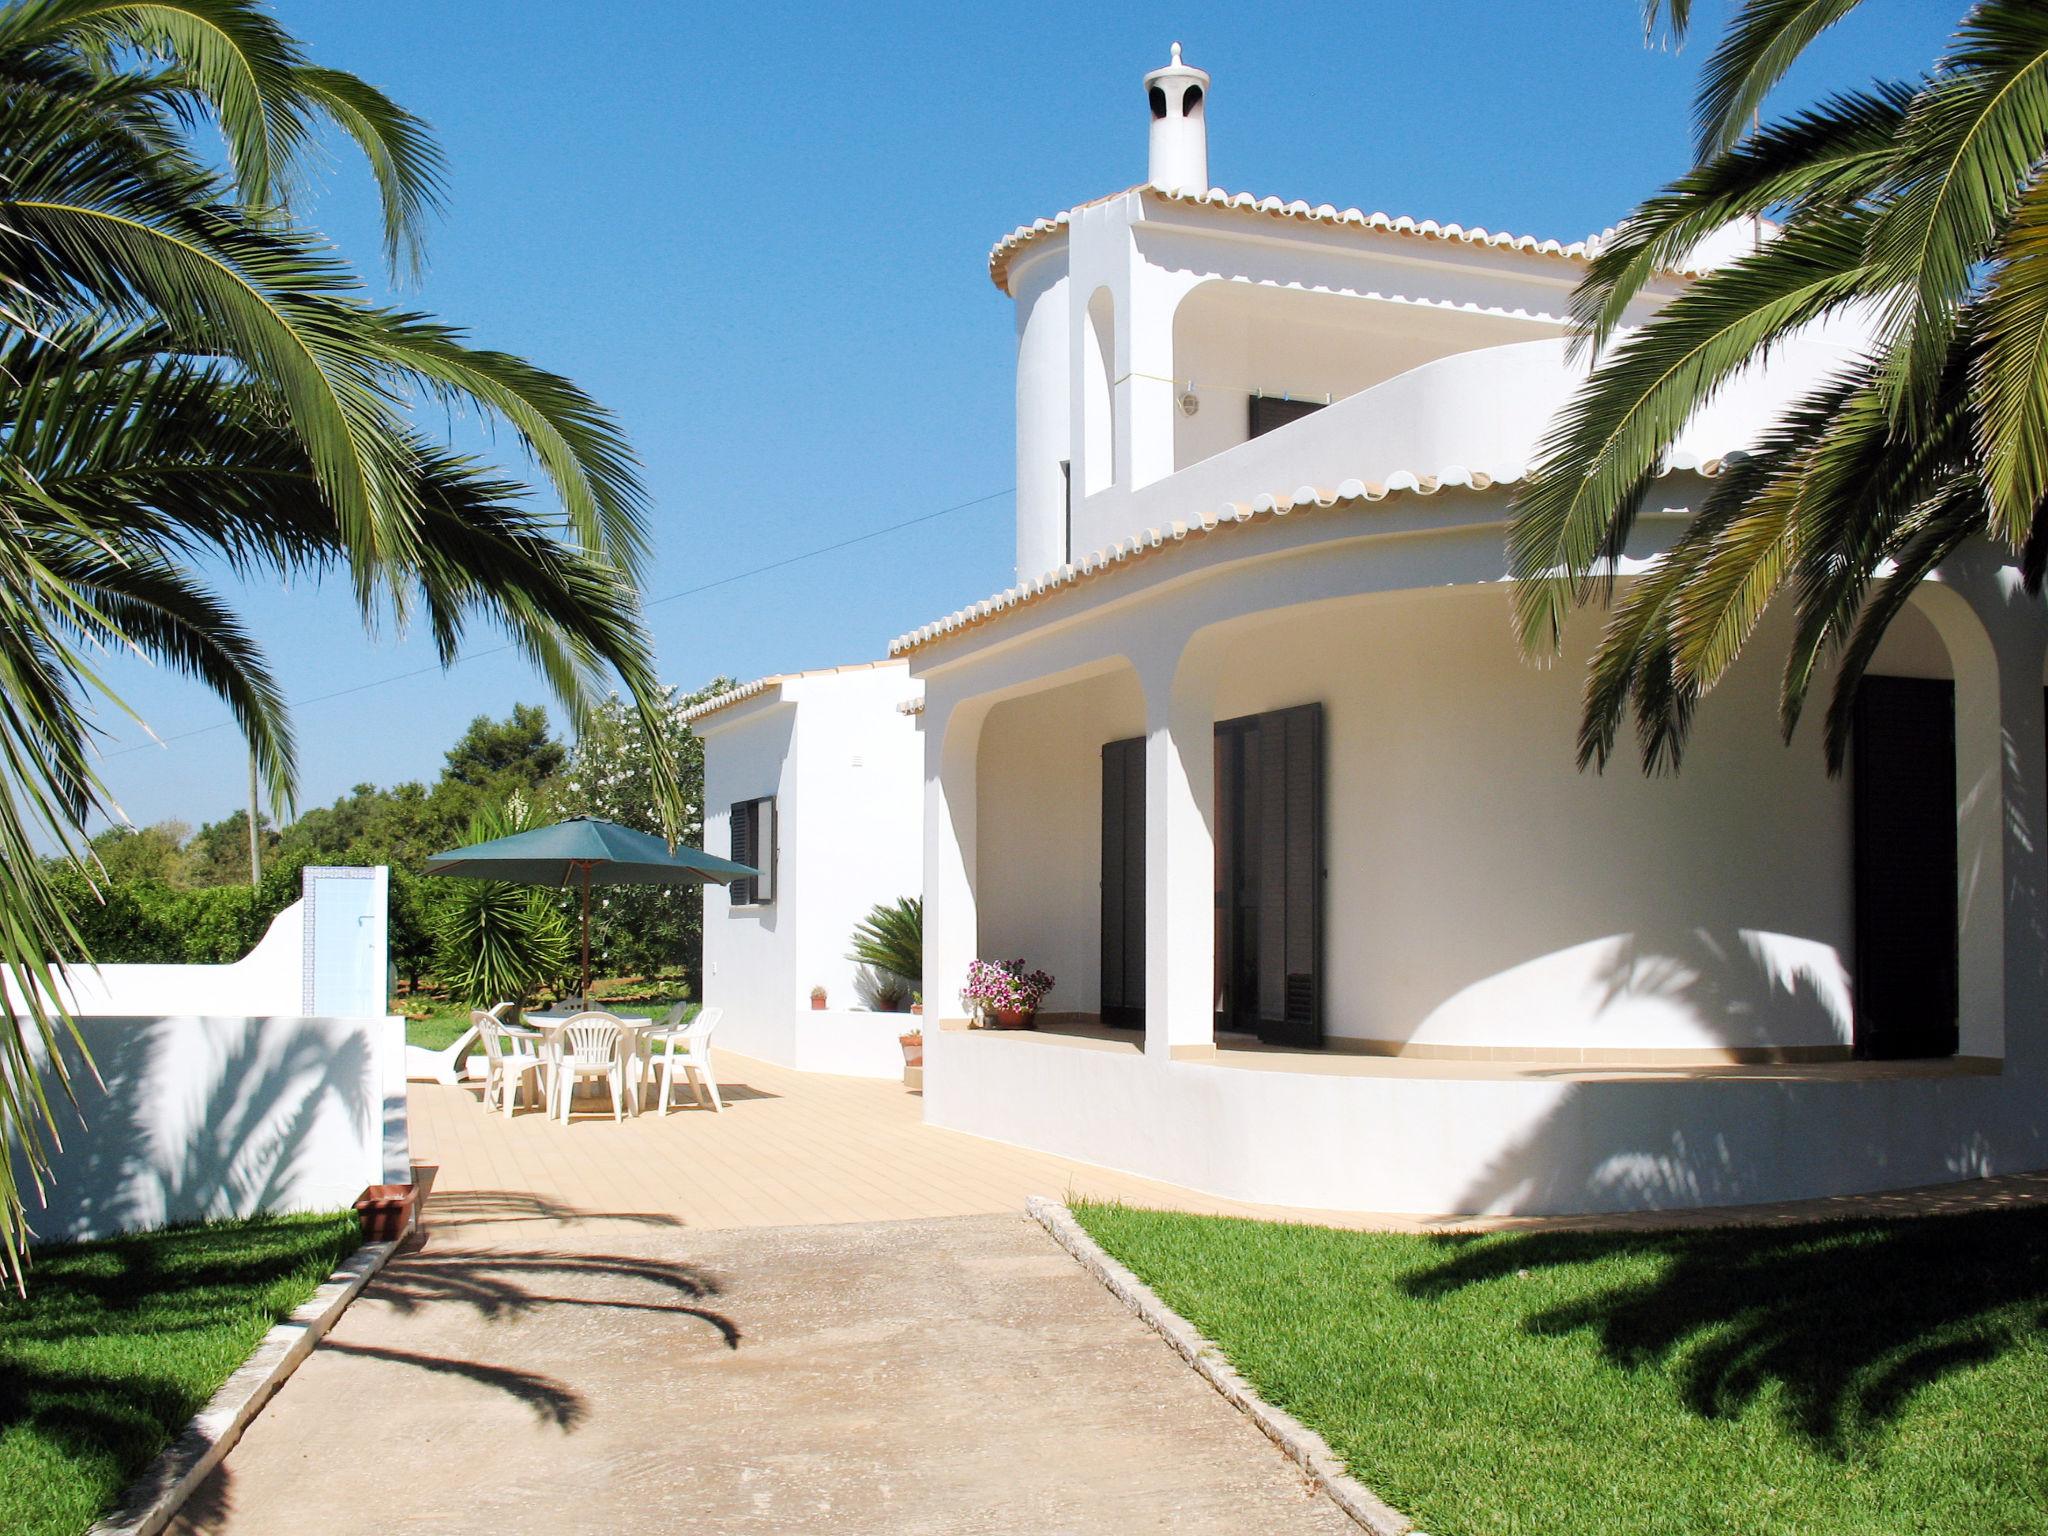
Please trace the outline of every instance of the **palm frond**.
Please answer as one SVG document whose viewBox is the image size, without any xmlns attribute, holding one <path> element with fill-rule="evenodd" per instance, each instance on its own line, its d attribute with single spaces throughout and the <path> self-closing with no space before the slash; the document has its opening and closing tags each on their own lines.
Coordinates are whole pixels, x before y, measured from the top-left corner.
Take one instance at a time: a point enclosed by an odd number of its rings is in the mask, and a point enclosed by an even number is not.
<svg viewBox="0 0 2048 1536">
<path fill-rule="evenodd" d="M 1813 41 L 1855 9 L 1861 0 L 1747 0 L 1706 64 L 1695 113 L 1696 157 L 1704 163 L 1737 142 L 1764 100 Z"/>
<path fill-rule="evenodd" d="M 1994 527 L 2015 548 L 2025 543 L 2048 493 L 2048 179 L 2038 177 L 2019 206 L 1996 252 L 1995 269 L 1978 315 L 1983 346 L 1971 385 Z"/>
<path fill-rule="evenodd" d="M 1932 83 L 1920 93 L 1902 131 L 1898 188 L 1873 218 L 1869 241 L 1876 289 L 1887 294 L 1887 325 L 1895 340 L 1886 367 L 1886 399 L 1895 419 L 1916 427 L 1924 424 L 1963 304 L 1977 290 L 1979 265 L 1988 258 L 2039 168 L 2048 136 L 2048 9 L 2034 0 L 1983 0 L 1970 11 Z"/>
<path fill-rule="evenodd" d="M 1516 624 L 1526 654 L 1554 654 L 1570 608 L 1590 593 L 1593 577 L 1625 539 L 1644 488 L 1684 424 L 1728 378 L 1787 335 L 1858 297 L 1865 277 L 1859 221 L 1844 219 L 1791 230 L 1755 254 L 1707 275 L 1626 340 L 1595 371 L 1546 436 L 1536 471 L 1520 490 L 1508 541 Z"/>
<path fill-rule="evenodd" d="M 1850 209 L 1878 194 L 1895 169 L 1898 136 L 1915 95 L 1912 86 L 1881 82 L 1864 91 L 1838 94 L 1779 123 L 1768 124 L 1742 143 L 1687 173 L 1645 202 L 1603 244 L 1573 296 L 1574 348 L 1603 348 L 1645 286 L 1684 260 L 1701 241 L 1738 219 Z"/>
</svg>

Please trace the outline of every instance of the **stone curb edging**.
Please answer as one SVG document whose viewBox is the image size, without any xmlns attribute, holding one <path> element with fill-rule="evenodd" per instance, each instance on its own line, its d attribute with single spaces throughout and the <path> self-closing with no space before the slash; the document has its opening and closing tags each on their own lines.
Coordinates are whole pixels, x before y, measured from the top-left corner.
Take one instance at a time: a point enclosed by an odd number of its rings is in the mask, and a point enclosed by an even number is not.
<svg viewBox="0 0 2048 1536">
<path fill-rule="evenodd" d="M 344 1310 L 398 1248 L 399 1242 L 367 1243 L 343 1262 L 307 1301 L 265 1334 L 247 1360 L 235 1370 L 168 1448 L 126 1490 L 118 1509 L 92 1526 L 85 1536 L 158 1536 L 200 1484 L 229 1452 L 251 1421 L 337 1321 Z"/>
<path fill-rule="evenodd" d="M 1080 1226 L 1064 1202 L 1034 1195 L 1027 1200 L 1027 1212 L 1088 1271 L 1181 1355 L 1223 1398 L 1250 1418 L 1340 1509 L 1372 1536 L 1424 1536 L 1413 1523 L 1350 1475 L 1321 1436 L 1284 1411 L 1266 1402 L 1223 1356 L 1217 1347 L 1165 1303 L 1128 1268 L 1112 1257 Z"/>
</svg>

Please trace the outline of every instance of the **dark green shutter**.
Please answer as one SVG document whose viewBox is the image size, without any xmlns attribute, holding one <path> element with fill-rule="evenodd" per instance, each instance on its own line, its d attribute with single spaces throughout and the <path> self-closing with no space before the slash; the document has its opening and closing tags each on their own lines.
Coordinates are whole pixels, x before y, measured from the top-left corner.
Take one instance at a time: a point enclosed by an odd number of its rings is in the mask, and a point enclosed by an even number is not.
<svg viewBox="0 0 2048 1536">
<path fill-rule="evenodd" d="M 754 865 L 754 801 L 733 802 L 729 810 L 730 856 L 732 861 L 750 866 Z M 754 882 L 751 876 L 731 883 L 729 889 L 731 906 L 742 906 L 752 903 Z"/>
<path fill-rule="evenodd" d="M 1145 743 L 1143 737 L 1106 743 L 1102 749 L 1101 876 L 1100 885 L 1100 1016 L 1105 1023 L 1136 1027 L 1143 1024 L 1145 996 Z"/>
<path fill-rule="evenodd" d="M 1259 716 L 1255 733 L 1259 784 L 1259 885 L 1258 1032 L 1264 1041 L 1300 1046 L 1321 1046 L 1323 1038 L 1321 996 L 1323 791 L 1322 706 L 1307 705 Z"/>
<path fill-rule="evenodd" d="M 1954 685 L 1946 680 L 1868 676 L 1859 687 L 1853 729 L 1855 904 L 1855 1051 L 1860 1057 L 1886 1059 L 1951 1056 L 1958 1050 L 1958 929 Z"/>
</svg>

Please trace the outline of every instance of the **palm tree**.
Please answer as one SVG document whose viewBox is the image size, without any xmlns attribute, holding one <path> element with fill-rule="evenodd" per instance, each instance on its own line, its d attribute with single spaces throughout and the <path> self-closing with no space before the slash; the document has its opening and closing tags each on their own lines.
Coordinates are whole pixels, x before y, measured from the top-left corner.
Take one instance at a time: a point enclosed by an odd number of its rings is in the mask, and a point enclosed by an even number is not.
<svg viewBox="0 0 2048 1536">
<path fill-rule="evenodd" d="M 913 989 L 922 985 L 923 960 L 922 927 L 923 904 L 921 897 L 905 896 L 890 904 L 877 904 L 855 928 L 852 938 L 852 952 L 846 957 L 887 977 L 895 977 Z"/>
<path fill-rule="evenodd" d="M 615 678 L 653 720 L 662 705 L 635 591 L 648 540 L 638 467 L 610 416 L 570 382 L 502 352 L 479 349 L 431 317 L 370 303 L 355 275 L 293 211 L 317 137 L 336 133 L 362 150 L 382 194 L 386 260 L 400 277 L 416 264 L 423 224 L 439 205 L 440 157 L 424 124 L 355 76 L 315 65 L 255 0 L 28 0 L 0 9 L 0 976 L 14 985 L 0 1039 L 0 1272 L 20 1270 L 23 1206 L 4 1144 L 15 1142 L 37 1181 L 57 1124 L 47 1085 L 68 1087 L 57 1045 L 70 1025 L 53 999 L 51 958 L 77 942 L 37 847 L 54 842 L 83 865 L 82 826 L 109 802 L 93 765 L 94 712 L 121 706 L 95 672 L 96 653 L 136 651 L 199 679 L 230 707 L 280 812 L 294 793 L 293 741 L 282 697 L 255 639 L 193 567 L 211 557 L 245 578 L 346 570 L 366 625 L 424 619 L 445 664 L 476 620 L 504 629 L 576 716 Z M 428 435 L 411 414 L 417 401 L 464 408 L 509 425 L 527 453 L 530 476 L 484 462 Z M 682 810 L 672 760 L 655 768 L 655 794 L 673 823 Z M 194 133 L 217 128 L 222 157 Z"/>
<path fill-rule="evenodd" d="M 1781 687 L 1781 725 L 1789 741 L 1815 678 L 1835 667 L 1823 743 L 1831 771 L 1845 762 L 1854 693 L 1879 641 L 1915 586 L 1972 539 L 1991 537 L 2014 551 L 2028 591 L 2038 593 L 2048 555 L 2048 8 L 2036 0 L 1982 0 L 1966 12 L 1945 55 L 1922 78 L 1843 92 L 1779 122 L 1753 123 L 1759 104 L 1814 39 L 1854 10 L 1859 0 L 1745 0 L 1706 66 L 1696 105 L 1696 164 L 1637 210 L 1594 260 L 1574 299 L 1577 343 L 1595 349 L 1597 367 L 1553 428 L 1515 510 L 1509 543 L 1518 633 L 1526 654 L 1555 654 L 1571 610 L 1604 596 L 1650 478 L 1686 420 L 1734 374 L 1803 326 L 1848 311 L 1875 317 L 1870 350 L 1794 405 L 1754 452 L 1724 473 L 1664 560 L 1614 600 L 1589 671 L 1579 735 L 1580 765 L 1608 763 L 1622 721 L 1633 714 L 1646 770 L 1677 767 L 1696 702 L 1730 667 L 1768 605 L 1783 592 L 1795 620 Z M 1781 225 L 1754 253 L 1700 276 L 1638 330 L 1618 334 L 1629 302 L 1708 234 L 1746 216 Z M 1669 28 L 1682 38 L 1690 18 L 1687 0 L 1670 0 Z M 1660 0 L 1648 0 L 1650 26 L 1667 15 Z"/>
</svg>

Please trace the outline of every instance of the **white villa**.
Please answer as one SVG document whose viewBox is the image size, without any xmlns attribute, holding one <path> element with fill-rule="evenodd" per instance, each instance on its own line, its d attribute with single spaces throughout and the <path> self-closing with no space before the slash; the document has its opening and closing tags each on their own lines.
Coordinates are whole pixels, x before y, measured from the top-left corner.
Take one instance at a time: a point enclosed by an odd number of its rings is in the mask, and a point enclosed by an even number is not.
<svg viewBox="0 0 2048 1536">
<path fill-rule="evenodd" d="M 1813 729 L 1780 745 L 1772 625 L 1706 706 L 1679 776 L 1578 772 L 1572 750 L 1591 615 L 1556 668 L 1525 665 L 1510 633 L 1503 538 L 1513 489 L 1586 367 L 1566 354 L 1569 298 L 1591 248 L 1209 188 L 1205 74 L 1179 61 L 1144 77 L 1151 132 L 1148 181 L 1019 228 L 994 246 L 989 275 L 1016 304 L 1016 584 L 895 640 L 884 663 L 754 683 L 692 712 L 708 746 L 708 846 L 771 870 L 767 887 L 706 892 L 706 1000 L 727 1008 L 725 1044 L 800 1066 L 887 1072 L 900 1016 L 856 1013 L 847 935 L 869 905 L 921 890 L 926 903 L 924 1112 L 928 1122 L 1246 1200 L 1313 1208 L 1422 1213 L 1599 1211 L 1755 1202 L 1921 1184 L 2048 1166 L 2043 609 L 1989 546 L 1941 573 L 1893 629 L 1864 696 L 1852 772 L 1830 780 Z M 1856 335 L 1819 329 L 1729 389 L 1690 425 L 1646 505 L 1627 570 L 1653 558 L 1780 406 L 1840 363 Z M 1034 1032 L 971 1029 L 957 997 L 971 959 L 1021 956 L 1058 977 Z M 1745 225 L 1694 253 L 1695 271 L 1767 237 Z M 1642 296 L 1643 315 L 1685 288 L 1677 271 Z"/>
</svg>

